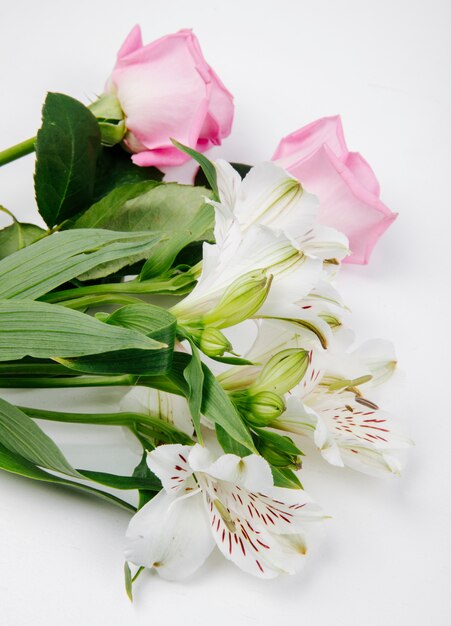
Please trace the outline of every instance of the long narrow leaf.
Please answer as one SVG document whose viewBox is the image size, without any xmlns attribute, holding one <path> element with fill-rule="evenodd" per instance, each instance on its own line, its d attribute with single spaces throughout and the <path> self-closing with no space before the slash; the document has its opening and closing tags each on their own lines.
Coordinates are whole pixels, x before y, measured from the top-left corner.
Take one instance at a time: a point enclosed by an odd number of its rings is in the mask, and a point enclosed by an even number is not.
<svg viewBox="0 0 451 626">
<path fill-rule="evenodd" d="M 112 261 L 118 261 L 115 270 L 129 264 L 130 259 L 139 256 L 145 258 L 151 249 L 161 238 L 161 234 L 146 232 L 133 233 L 125 232 L 115 232 L 99 229 L 82 229 L 55 233 L 39 241 L 8 256 L 0 262 L 0 299 L 36 299 L 72 279 L 81 276 L 88 271 L 97 268 L 97 277 L 103 276 L 102 266 Z"/>
<path fill-rule="evenodd" d="M 151 353 L 139 349 L 110 352 L 106 354 L 65 360 L 63 364 L 80 372 L 111 374 L 124 373 L 146 375 L 163 373 L 171 367 L 177 320 L 168 311 L 153 305 L 143 303 L 128 305 L 120 308 L 104 319 L 105 324 L 139 333 L 153 340 L 161 342 L 164 346 L 156 352 Z"/>
<path fill-rule="evenodd" d="M 80 483 L 53 475 L 41 469 L 26 459 L 12 452 L 0 444 L 0 469 L 24 477 L 40 481 L 74 488 L 91 494 L 114 503 L 131 512 L 135 512 L 136 508 L 132 505 L 111 494 L 82 483 Z"/>
<path fill-rule="evenodd" d="M 75 357 L 89 354 L 93 355 L 110 351 L 138 348 L 142 351 L 158 350 L 165 345 L 134 330 L 105 324 L 90 316 L 61 306 L 32 301 L 0 300 L 0 361 L 15 360 L 28 356 L 39 358 Z"/>
<path fill-rule="evenodd" d="M 0 443 L 9 450 L 22 456 L 38 466 L 54 470 L 73 477 L 81 477 L 78 473 L 70 464 L 56 445 L 28 415 L 6 401 L 0 398 Z"/>
</svg>

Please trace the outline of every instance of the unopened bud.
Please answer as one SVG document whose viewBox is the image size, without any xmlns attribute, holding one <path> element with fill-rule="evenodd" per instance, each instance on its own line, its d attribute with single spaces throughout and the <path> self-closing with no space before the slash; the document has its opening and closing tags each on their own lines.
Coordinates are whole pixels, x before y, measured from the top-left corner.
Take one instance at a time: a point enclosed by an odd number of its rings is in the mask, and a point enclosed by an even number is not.
<svg viewBox="0 0 451 626">
<path fill-rule="evenodd" d="M 88 107 L 97 120 L 101 134 L 101 141 L 104 146 L 111 147 L 121 142 L 126 132 L 125 117 L 118 100 L 114 94 L 104 94 Z"/>
<path fill-rule="evenodd" d="M 192 335 L 196 344 L 204 354 L 210 357 L 216 357 L 223 356 L 224 352 L 229 352 L 233 349 L 231 344 L 220 330 L 210 327 L 199 331 Z"/>
<path fill-rule="evenodd" d="M 266 426 L 279 417 L 285 410 L 286 406 L 282 397 L 270 391 L 262 391 L 250 397 L 249 404 L 250 413 L 249 420 L 253 425 L 260 426 Z"/>
<path fill-rule="evenodd" d="M 247 273 L 237 279 L 227 288 L 218 304 L 208 313 L 203 318 L 202 322 L 207 326 L 213 326 L 217 328 L 223 328 L 232 326 L 251 317 L 263 304 L 269 291 L 272 279 L 272 276 L 268 276 L 264 270 L 255 270 Z"/>
<path fill-rule="evenodd" d="M 277 394 L 282 395 L 289 391 L 298 384 L 305 374 L 307 370 L 309 362 L 309 354 L 306 350 L 291 348 L 277 353 L 266 364 L 251 389 L 252 394 L 262 391 L 271 391 Z"/>
</svg>

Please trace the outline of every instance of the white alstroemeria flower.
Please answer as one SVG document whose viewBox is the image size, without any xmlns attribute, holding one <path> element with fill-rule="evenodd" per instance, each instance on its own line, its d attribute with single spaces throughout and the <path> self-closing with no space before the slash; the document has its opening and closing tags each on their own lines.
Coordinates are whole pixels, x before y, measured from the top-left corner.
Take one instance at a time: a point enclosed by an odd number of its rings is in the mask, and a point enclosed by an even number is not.
<svg viewBox="0 0 451 626">
<path fill-rule="evenodd" d="M 374 476 L 400 475 L 402 464 L 397 455 L 399 451 L 408 448 L 412 445 L 411 440 L 401 433 L 394 419 L 375 405 L 361 404 L 354 394 L 346 391 L 326 393 L 315 393 L 307 397 L 303 403 L 293 396 L 288 398 L 286 412 L 271 425 L 275 428 L 297 434 L 311 436 L 324 459 L 334 466 L 347 466 L 355 470 Z"/>
<path fill-rule="evenodd" d="M 161 446 L 148 454 L 148 466 L 162 480 L 163 490 L 133 517 L 127 530 L 126 559 L 137 565 L 155 569 L 164 579 L 177 580 L 190 575 L 200 567 L 216 545 L 224 556 L 246 572 L 262 578 L 272 578 L 282 573 L 295 573 L 302 566 L 306 552 L 305 531 L 307 522 L 321 520 L 324 516 L 303 490 L 293 490 L 274 487 L 270 467 L 262 457 L 252 455 L 242 458 L 227 453 L 216 459 L 209 450 L 197 444 L 191 447 L 175 444 Z"/>
<path fill-rule="evenodd" d="M 294 348 L 310 351 L 310 363 L 303 380 L 314 378 L 314 385 L 318 383 L 321 356 L 324 352 L 315 333 L 311 332 L 308 328 L 296 325 L 288 321 L 266 319 L 256 321 L 258 329 L 256 338 L 249 350 L 244 355 L 245 360 L 252 361 L 252 365 L 232 366 L 218 375 L 218 380 L 227 391 L 234 391 L 250 387 L 257 379 L 263 368 L 274 355 L 285 350 Z M 235 350 L 239 346 L 235 342 Z M 325 327 L 323 332 L 327 332 Z"/>
<path fill-rule="evenodd" d="M 215 236 L 217 244 L 204 243 L 202 269 L 198 282 L 194 290 L 171 310 L 181 323 L 195 322 L 202 319 L 213 311 L 219 305 L 226 291 L 239 284 L 241 296 L 233 302 L 233 314 L 240 310 L 247 311 L 249 297 L 253 298 L 254 283 L 262 285 L 261 289 L 267 293 L 267 286 L 261 279 L 261 275 L 272 276 L 271 287 L 263 305 L 256 306 L 259 314 L 279 316 L 289 315 L 298 312 L 293 303 L 300 301 L 304 296 L 311 292 L 320 280 L 322 275 L 322 261 L 308 256 L 295 247 L 284 233 L 262 225 L 253 225 L 245 233 L 241 232 L 239 225 L 228 208 L 220 205 L 216 208 Z M 217 323 L 218 327 L 225 327 L 230 324 L 218 314 L 218 320 L 209 320 L 211 324 Z M 249 282 L 249 289 L 240 289 L 243 279 Z"/>
<path fill-rule="evenodd" d="M 400 473 L 402 465 L 398 455 L 400 450 L 410 448 L 412 441 L 402 433 L 395 419 L 363 396 L 362 391 L 380 383 L 390 375 L 393 370 L 395 361 L 391 343 L 380 340 L 372 340 L 350 354 L 323 354 L 321 375 L 314 386 L 303 386 L 303 380 L 286 398 L 287 410 L 272 423 L 272 427 L 288 432 L 311 437 L 325 459 L 335 466 L 346 466 L 371 475 L 379 476 Z"/>
<path fill-rule="evenodd" d="M 220 202 L 208 201 L 215 207 L 215 245 L 204 243 L 202 270 L 199 280 L 194 290 L 172 310 L 182 324 L 197 323 L 221 304 L 221 296 L 235 285 L 241 288 L 242 277 L 252 277 L 254 272 L 264 272 L 268 276 L 272 276 L 272 284 L 265 301 L 254 309 L 260 316 L 296 318 L 299 313 L 298 303 L 308 294 L 313 293 L 319 282 L 327 278 L 323 263 L 324 259 L 340 259 L 348 253 L 346 237 L 338 232 L 316 224 L 317 200 L 302 189 L 300 183 L 281 168 L 272 163 L 264 163 L 254 167 L 242 182 L 236 171 L 227 162 L 219 161 L 215 164 L 217 173 Z M 243 310 L 243 320 L 248 307 L 245 292 L 238 301 L 233 302 L 233 310 Z M 208 322 L 221 328 L 231 324 L 219 312 Z M 249 294 L 254 293 L 253 284 L 249 283 Z"/>
<path fill-rule="evenodd" d="M 395 371 L 397 362 L 393 344 L 389 341 L 381 339 L 374 339 L 366 341 L 354 350 L 350 349 L 354 341 L 354 333 L 349 329 L 344 329 L 335 336 L 335 340 L 327 354 L 327 358 L 324 367 L 327 371 L 326 378 L 324 384 L 339 386 L 339 381 L 358 381 L 358 387 L 365 391 L 381 384 L 389 379 Z"/>
<path fill-rule="evenodd" d="M 139 413 L 159 418 L 171 424 L 189 436 L 192 436 L 194 429 L 188 404 L 186 398 L 181 396 L 147 387 L 134 386 L 121 400 L 120 405 L 121 411 L 126 411 Z"/>
<path fill-rule="evenodd" d="M 220 204 L 228 208 L 233 214 L 244 234 L 254 223 L 264 225 L 274 230 L 280 230 L 289 238 L 293 245 L 307 255 L 323 259 L 335 259 L 340 260 L 349 253 L 348 241 L 346 236 L 332 228 L 325 227 L 316 222 L 319 203 L 317 197 L 304 190 L 300 182 L 279 166 L 271 162 L 263 162 L 253 167 L 243 180 L 233 167 L 224 160 L 217 160 L 214 164 L 216 170 Z M 219 203 L 211 202 L 215 207 Z"/>
</svg>

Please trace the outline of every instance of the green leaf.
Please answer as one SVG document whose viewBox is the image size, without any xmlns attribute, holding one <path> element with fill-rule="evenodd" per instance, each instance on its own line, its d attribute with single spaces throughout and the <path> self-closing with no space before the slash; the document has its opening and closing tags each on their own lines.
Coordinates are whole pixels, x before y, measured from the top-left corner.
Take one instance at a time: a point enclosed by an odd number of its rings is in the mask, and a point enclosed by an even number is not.
<svg viewBox="0 0 451 626">
<path fill-rule="evenodd" d="M 158 492 L 162 489 L 161 481 L 149 470 L 149 474 L 145 477 L 131 476 L 121 476 L 113 474 L 88 470 L 80 469 L 79 468 L 78 473 L 90 480 L 109 487 L 121 490 L 132 490 L 143 489 Z"/>
<path fill-rule="evenodd" d="M 88 207 L 92 200 L 101 138 L 97 121 L 93 114 L 80 102 L 64 94 L 48 93 L 42 112 L 42 128 L 37 132 L 36 147 L 35 192 L 39 211 L 47 225 L 51 228 Z"/>
<path fill-rule="evenodd" d="M 250 433 L 236 408 L 218 382 L 213 374 L 205 364 L 202 364 L 204 379 L 201 412 L 203 416 L 214 424 L 222 427 L 229 435 L 233 439 L 248 449 L 250 452 L 257 452 Z M 189 393 L 189 388 L 184 377 L 184 371 L 189 361 L 190 356 L 182 353 L 174 353 L 173 363 L 170 372 L 166 375 L 171 383 L 177 386 L 182 394 L 188 397 Z M 151 385 L 159 382 L 151 379 L 148 381 Z M 164 379 L 161 384 L 164 388 Z M 148 384 L 143 380 L 143 384 Z"/>
<path fill-rule="evenodd" d="M 202 169 L 203 168 L 199 168 L 197 172 L 193 183 L 197 186 L 206 186 L 207 188 L 211 188 L 205 175 Z M 252 166 L 247 164 L 237 163 L 229 163 L 240 175 L 242 179 L 245 177 L 252 168 Z"/>
<path fill-rule="evenodd" d="M 154 181 L 148 181 L 123 186 L 115 189 L 85 212 L 81 217 L 71 224 L 71 228 L 102 228 L 121 231 L 158 231 L 161 235 L 162 239 L 152 250 L 141 272 L 141 280 L 161 275 L 170 268 L 180 251 L 191 243 L 200 240 L 210 238 L 214 222 L 214 209 L 205 203 L 205 198 L 209 193 L 207 189 L 174 183 L 160 184 Z M 136 257 L 132 262 L 140 260 Z"/>
<path fill-rule="evenodd" d="M 130 601 L 133 602 L 132 578 L 131 571 L 128 562 L 124 562 L 124 581 L 126 593 Z"/>
<path fill-rule="evenodd" d="M 287 455 L 294 456 L 303 455 L 302 451 L 298 448 L 290 437 L 285 435 L 281 435 L 272 431 L 261 428 L 254 427 L 253 429 L 260 439 L 271 445 L 276 450 Z"/>
<path fill-rule="evenodd" d="M 189 341 L 192 353 L 190 359 L 183 372 L 183 374 L 188 386 L 188 394 L 187 399 L 192 419 L 199 442 L 202 444 L 202 435 L 200 427 L 201 415 L 201 409 L 203 397 L 203 391 L 204 375 L 201 361 L 198 349 L 192 341 Z"/>
<path fill-rule="evenodd" d="M 160 418 L 151 415 L 131 412 L 107 413 L 79 413 L 52 411 L 38 409 L 30 407 L 17 407 L 30 417 L 47 420 L 70 423 L 78 423 L 98 425 L 121 426 L 130 428 L 133 432 L 139 436 L 143 435 L 165 443 L 181 443 L 189 446 L 195 442 L 186 434 L 178 429 L 172 424 Z"/>
<path fill-rule="evenodd" d="M 0 260 L 12 254 L 17 251 L 30 245 L 45 235 L 46 231 L 35 225 L 31 224 L 14 221 L 11 225 L 0 230 Z"/>
<path fill-rule="evenodd" d="M 158 351 L 163 347 L 160 342 L 145 336 L 137 331 L 105 324 L 90 316 L 61 306 L 32 301 L 0 300 L 0 361 L 17 360 L 27 356 L 38 358 L 67 358 L 84 355 L 94 355 L 100 353 L 136 348 L 142 351 Z"/>
<path fill-rule="evenodd" d="M 223 428 L 217 424 L 215 426 L 216 435 L 219 443 L 226 454 L 234 454 L 242 458 L 250 454 L 250 450 L 246 447 L 242 445 L 232 438 Z"/>
<path fill-rule="evenodd" d="M 28 415 L 6 401 L 0 398 L 0 443 L 11 451 L 20 455 L 39 466 L 57 471 L 73 477 L 80 477 L 76 470 L 71 466 L 57 446 Z"/>
<path fill-rule="evenodd" d="M 246 359 L 239 357 L 227 357 L 223 356 L 221 357 L 215 356 L 217 357 L 209 357 L 212 359 L 218 362 L 225 364 L 236 365 L 238 366 L 243 365 L 241 366 L 248 365 L 255 365 L 255 363 Z"/>
<path fill-rule="evenodd" d="M 290 469 L 271 466 L 271 470 L 273 475 L 274 483 L 275 487 L 281 487 L 293 489 L 304 489 L 299 479 L 295 473 Z"/>
<path fill-rule="evenodd" d="M 93 198 L 95 203 L 114 189 L 124 185 L 152 180 L 155 181 L 161 181 L 163 177 L 163 173 L 155 167 L 141 167 L 134 164 L 129 153 L 119 146 L 115 146 L 111 148 L 102 148 L 97 166 L 97 170 Z"/>
<path fill-rule="evenodd" d="M 102 320 L 105 324 L 129 329 L 146 336 L 165 345 L 160 348 L 157 353 L 150 353 L 140 349 L 120 350 L 115 350 L 106 354 L 63 360 L 66 366 L 81 372 L 103 374 L 117 374 L 121 373 L 147 375 L 159 374 L 168 371 L 171 366 L 174 346 L 177 322 L 175 317 L 166 310 L 153 305 L 143 303 L 129 305 L 122 307 L 111 314 L 102 314 Z"/>
<path fill-rule="evenodd" d="M 182 144 L 174 139 L 171 139 L 172 143 L 181 151 L 187 154 L 197 161 L 202 169 L 210 187 L 213 192 L 216 200 L 219 196 L 218 191 L 216 170 L 212 162 L 202 154 L 191 148 Z"/>
<path fill-rule="evenodd" d="M 144 450 L 143 455 L 140 462 L 134 470 L 133 475 L 136 479 L 147 480 L 151 481 L 156 479 L 155 475 L 151 471 L 147 463 L 147 452 L 148 451 Z M 146 504 L 156 495 L 155 492 L 148 489 L 139 489 L 139 495 L 138 510 L 142 508 Z"/>
<path fill-rule="evenodd" d="M 132 505 L 111 494 L 107 493 L 83 483 L 80 483 L 48 473 L 23 457 L 9 450 L 0 444 L 0 469 L 17 475 L 36 480 L 74 488 L 91 494 L 114 503 L 129 511 L 135 512 L 136 508 Z"/>
<path fill-rule="evenodd" d="M 15 253 L 0 261 L 0 299 L 36 299 L 65 283 L 95 268 L 95 274 L 100 277 L 104 275 L 102 264 L 116 261 L 121 267 L 128 264 L 128 259 L 139 254 L 146 256 L 153 245 L 161 238 L 158 233 L 128 233 L 114 232 L 98 229 L 84 229 L 55 233 Z"/>
<path fill-rule="evenodd" d="M 167 310 L 154 305 L 143 303 L 127 305 L 116 310 L 105 318 L 105 323 L 135 330 L 165 343 L 174 343 L 175 332 L 177 324 L 176 318 Z"/>
</svg>

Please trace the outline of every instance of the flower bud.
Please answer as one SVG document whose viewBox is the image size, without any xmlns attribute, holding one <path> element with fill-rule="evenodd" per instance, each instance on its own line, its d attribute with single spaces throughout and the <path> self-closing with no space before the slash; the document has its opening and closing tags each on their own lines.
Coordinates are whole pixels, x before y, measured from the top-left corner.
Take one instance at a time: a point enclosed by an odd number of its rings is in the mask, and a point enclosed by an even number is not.
<svg viewBox="0 0 451 626">
<path fill-rule="evenodd" d="M 92 113 L 97 119 L 101 135 L 101 141 L 104 146 L 111 147 L 121 142 L 126 132 L 125 117 L 118 100 L 114 94 L 103 94 L 100 98 L 88 107 Z"/>
<path fill-rule="evenodd" d="M 209 327 L 198 331 L 192 334 L 194 340 L 196 344 L 204 354 L 210 357 L 216 357 L 223 356 L 224 352 L 229 352 L 233 349 L 231 344 L 220 330 Z"/>
<path fill-rule="evenodd" d="M 232 326 L 251 317 L 263 304 L 269 291 L 272 279 L 272 276 L 267 276 L 265 270 L 255 270 L 247 273 L 237 279 L 227 288 L 218 304 L 209 312 L 203 317 L 202 322 L 207 326 L 213 326 L 217 328 L 223 328 Z"/>
<path fill-rule="evenodd" d="M 272 465 L 279 468 L 283 468 L 297 470 L 302 467 L 302 460 L 300 455 L 290 454 L 283 450 L 278 448 L 266 441 L 260 441 L 258 444 L 258 452 Z"/>
<path fill-rule="evenodd" d="M 266 426 L 279 417 L 284 411 L 286 407 L 282 397 L 270 391 L 262 391 L 250 397 L 249 404 L 250 415 L 248 421 L 257 426 Z"/>
<path fill-rule="evenodd" d="M 264 367 L 257 379 L 250 389 L 253 394 L 263 391 L 271 391 L 277 394 L 282 395 L 289 391 L 298 384 L 305 374 L 307 370 L 309 362 L 309 354 L 306 350 L 291 348 L 280 351 L 271 358 Z"/>
</svg>

